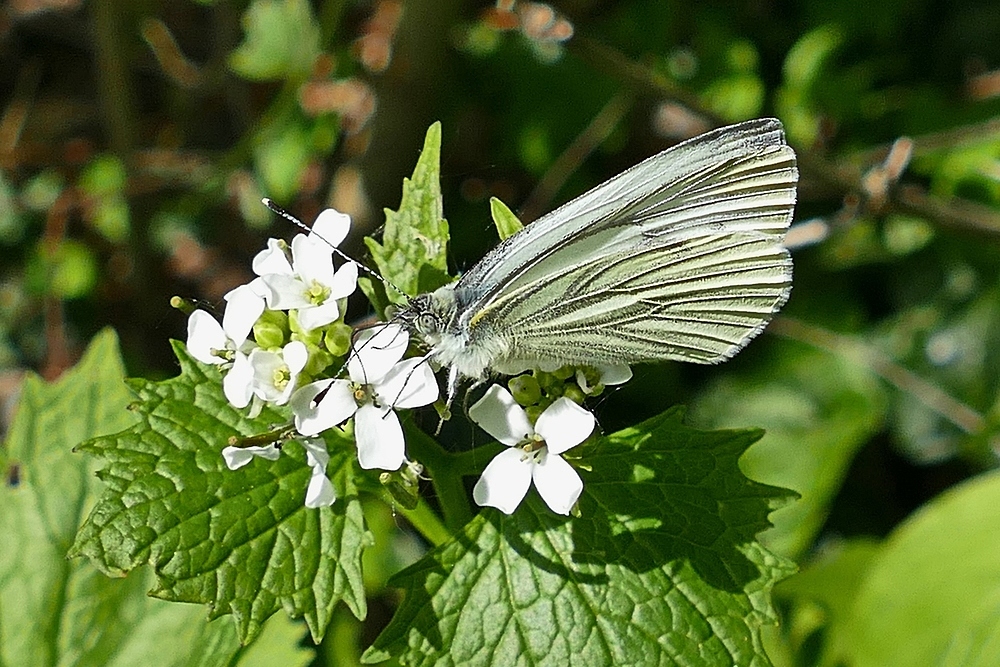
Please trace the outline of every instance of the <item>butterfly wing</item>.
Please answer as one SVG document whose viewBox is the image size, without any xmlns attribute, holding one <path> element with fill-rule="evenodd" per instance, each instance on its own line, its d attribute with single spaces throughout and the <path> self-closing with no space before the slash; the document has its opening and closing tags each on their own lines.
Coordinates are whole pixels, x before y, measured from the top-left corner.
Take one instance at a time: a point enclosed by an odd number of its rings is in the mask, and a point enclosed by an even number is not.
<svg viewBox="0 0 1000 667">
<path fill-rule="evenodd" d="M 458 282 L 479 294 L 465 312 L 472 342 L 497 335 L 506 340 L 507 361 L 554 359 L 584 363 L 629 363 L 667 359 L 712 363 L 731 357 L 758 333 L 789 295 L 792 259 L 781 243 L 792 216 L 797 176 L 794 152 L 785 144 L 779 121 L 771 119 L 739 124 L 698 137 L 650 158 L 527 227 L 503 243 Z"/>
</svg>

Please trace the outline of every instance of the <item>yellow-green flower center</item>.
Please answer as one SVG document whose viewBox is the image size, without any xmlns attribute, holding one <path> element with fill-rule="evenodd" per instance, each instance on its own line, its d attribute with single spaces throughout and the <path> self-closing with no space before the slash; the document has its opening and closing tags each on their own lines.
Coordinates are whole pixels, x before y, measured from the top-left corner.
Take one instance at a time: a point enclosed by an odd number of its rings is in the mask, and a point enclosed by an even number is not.
<svg viewBox="0 0 1000 667">
<path fill-rule="evenodd" d="M 314 279 L 306 291 L 306 299 L 315 306 L 319 306 L 326 302 L 331 293 L 331 289 L 315 280 Z"/>
<path fill-rule="evenodd" d="M 282 365 L 273 371 L 272 381 L 276 389 L 283 391 L 287 386 L 291 379 L 291 371 L 287 365 Z"/>
<path fill-rule="evenodd" d="M 370 402 L 374 402 L 374 396 L 370 385 L 352 382 L 351 385 L 352 394 L 358 406 L 364 405 Z"/>
</svg>

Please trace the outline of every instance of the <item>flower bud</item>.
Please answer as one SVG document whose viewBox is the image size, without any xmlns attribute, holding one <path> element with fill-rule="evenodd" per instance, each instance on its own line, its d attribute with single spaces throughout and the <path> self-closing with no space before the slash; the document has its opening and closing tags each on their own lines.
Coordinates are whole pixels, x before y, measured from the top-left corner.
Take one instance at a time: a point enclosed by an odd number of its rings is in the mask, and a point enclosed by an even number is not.
<svg viewBox="0 0 1000 667">
<path fill-rule="evenodd" d="M 538 402 L 541 397 L 541 388 L 536 378 L 529 374 L 525 374 L 511 378 L 508 382 L 508 387 L 512 395 L 517 403 L 523 406 L 529 406 Z"/>
<path fill-rule="evenodd" d="M 287 339 L 287 316 L 280 311 L 265 310 L 253 326 L 254 339 L 259 347 L 267 349 L 282 348 Z"/>
</svg>

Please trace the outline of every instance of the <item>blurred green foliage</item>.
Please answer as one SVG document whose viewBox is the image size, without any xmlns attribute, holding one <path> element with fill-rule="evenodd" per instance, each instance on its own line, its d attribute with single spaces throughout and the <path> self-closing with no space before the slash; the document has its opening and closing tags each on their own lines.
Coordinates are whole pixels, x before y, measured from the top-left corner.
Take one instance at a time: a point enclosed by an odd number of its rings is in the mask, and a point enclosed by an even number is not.
<svg viewBox="0 0 1000 667">
<path fill-rule="evenodd" d="M 799 219 L 819 225 L 802 229 L 792 300 L 766 336 L 722 368 L 638 367 L 634 382 L 601 398 L 597 411 L 606 432 L 688 402 L 697 425 L 762 426 L 770 432 L 742 461 L 751 477 L 798 490 L 801 501 L 773 515 L 777 527 L 764 541 L 805 568 L 779 592 L 786 616 L 771 653 L 777 664 L 995 664 L 997 573 L 952 568 L 935 545 L 953 545 L 947 559 L 972 561 L 993 548 L 988 481 L 961 482 L 996 469 L 1000 414 L 1000 19 L 993 0 L 863 2 L 852 0 L 747 3 L 566 0 L 555 5 L 427 0 L 191 0 L 168 3 L 10 2 L 0 13 L 0 378 L 17 378 L 24 368 L 58 375 L 102 326 L 116 327 L 133 374 L 162 377 L 176 371 L 167 338 L 184 336 L 184 318 L 167 307 L 173 293 L 220 304 L 222 293 L 249 278 L 249 260 L 267 237 L 295 233 L 256 202 L 268 195 L 307 221 L 328 204 L 353 215 L 356 227 L 345 249 L 363 257 L 362 236 L 384 225 L 386 208 L 395 210 L 429 124 L 441 120 L 443 188 L 453 251 L 451 273 L 468 266 L 498 241 L 490 217 L 492 197 L 503 201 L 525 222 L 678 140 L 721 123 L 762 115 L 778 115 L 801 158 Z M 379 600 L 364 627 L 339 616 L 318 654 L 327 665 L 355 659 L 390 617 L 397 593 L 375 574 L 366 584 Z M 905 580 L 907 571 L 934 572 L 949 571 L 948 590 L 975 599 L 941 601 L 934 622 L 905 606 L 914 594 L 880 595 L 927 579 Z M 922 521 L 960 511 L 959 493 L 980 521 L 943 520 L 948 530 L 919 531 Z M 397 544 L 384 546 L 405 563 L 417 556 L 412 536 L 400 527 Z M 894 663 L 890 649 L 920 637 L 932 648 Z M 912 156 L 889 147 L 903 135 L 912 139 Z M 16 391 L 16 381 L 0 383 L 4 398 Z M 889 603 L 903 605 L 897 615 L 879 615 Z"/>
</svg>

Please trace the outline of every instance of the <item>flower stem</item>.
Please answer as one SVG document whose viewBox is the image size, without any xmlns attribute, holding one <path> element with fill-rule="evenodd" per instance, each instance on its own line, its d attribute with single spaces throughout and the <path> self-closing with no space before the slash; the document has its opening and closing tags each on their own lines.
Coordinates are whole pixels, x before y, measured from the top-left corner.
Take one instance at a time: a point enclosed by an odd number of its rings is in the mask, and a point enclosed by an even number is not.
<svg viewBox="0 0 1000 667">
<path fill-rule="evenodd" d="M 452 534 L 435 512 L 423 498 L 414 509 L 396 508 L 423 537 L 435 547 L 439 546 L 451 538 Z"/>
<path fill-rule="evenodd" d="M 451 467 L 455 474 L 460 475 L 472 475 L 481 473 L 486 464 L 505 448 L 498 443 L 492 443 L 486 445 L 480 446 L 473 449 L 452 455 Z"/>
<path fill-rule="evenodd" d="M 410 452 L 413 457 L 426 467 L 438 497 L 444 516 L 444 524 L 454 534 L 472 518 L 472 514 L 462 476 L 455 468 L 454 461 L 455 457 L 444 449 L 432 438 L 411 423 L 406 421 L 404 427 Z"/>
</svg>

